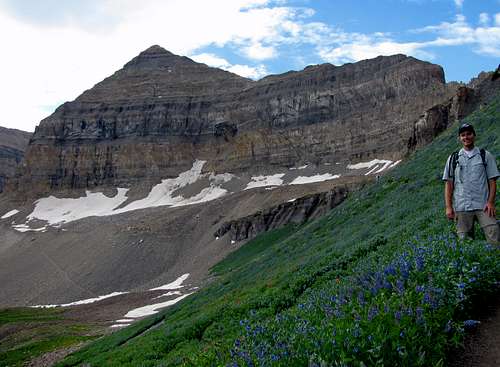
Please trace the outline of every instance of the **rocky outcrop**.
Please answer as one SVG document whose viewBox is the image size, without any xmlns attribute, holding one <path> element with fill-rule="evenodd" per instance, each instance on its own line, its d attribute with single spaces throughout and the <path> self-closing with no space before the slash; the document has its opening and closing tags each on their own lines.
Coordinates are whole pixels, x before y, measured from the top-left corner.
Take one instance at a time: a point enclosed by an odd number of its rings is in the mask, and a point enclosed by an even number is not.
<svg viewBox="0 0 500 367">
<path fill-rule="evenodd" d="M 415 123 L 412 135 L 408 142 L 408 149 L 411 150 L 428 144 L 439 134 L 455 121 L 464 119 L 470 114 L 478 108 L 489 103 L 492 99 L 500 93 L 500 79 L 497 71 L 493 72 L 482 72 L 467 85 L 459 85 L 451 84 L 449 88 L 456 88 L 456 92 L 450 99 L 443 103 L 436 105 L 425 111 Z"/>
<path fill-rule="evenodd" d="M 339 186 L 329 191 L 312 194 L 262 210 L 254 214 L 224 223 L 214 234 L 215 237 L 221 237 L 228 233 L 231 240 L 236 241 L 240 241 L 254 238 L 259 234 L 266 231 L 282 227 L 290 223 L 302 224 L 311 219 L 319 217 L 325 214 L 343 201 L 347 196 L 349 190 L 348 186 Z"/>
<path fill-rule="evenodd" d="M 62 105 L 38 126 L 27 153 L 25 166 L 17 183 L 21 191 L 45 191 L 62 188 L 84 188 L 104 185 L 127 186 L 174 176 L 190 167 L 195 159 L 207 160 L 204 171 L 248 173 L 276 172 L 277 167 L 286 168 L 305 163 L 317 164 L 366 160 L 381 158 L 397 160 L 406 154 L 415 123 L 423 111 L 450 97 L 441 67 L 402 55 L 376 58 L 338 67 L 330 64 L 310 66 L 301 71 L 269 76 L 257 82 L 174 55 L 158 46 L 154 46 L 142 53 L 114 74 L 83 94 L 74 101 Z"/>
<path fill-rule="evenodd" d="M 29 140 L 32 134 L 30 133 L 18 130 L 0 127 L 0 193 L 2 192 L 7 180 L 14 177 L 17 169 L 24 156 L 24 153 L 28 145 Z"/>
</svg>

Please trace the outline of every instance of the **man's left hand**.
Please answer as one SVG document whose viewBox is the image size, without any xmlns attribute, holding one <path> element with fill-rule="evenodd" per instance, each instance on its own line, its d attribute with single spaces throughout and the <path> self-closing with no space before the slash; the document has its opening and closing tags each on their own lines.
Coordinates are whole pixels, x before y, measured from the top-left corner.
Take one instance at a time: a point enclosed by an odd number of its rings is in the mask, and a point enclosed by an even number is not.
<svg viewBox="0 0 500 367">
<path fill-rule="evenodd" d="M 484 210 L 484 211 L 488 216 L 492 217 L 496 217 L 496 212 L 495 205 L 488 202 L 485 207 Z"/>
</svg>

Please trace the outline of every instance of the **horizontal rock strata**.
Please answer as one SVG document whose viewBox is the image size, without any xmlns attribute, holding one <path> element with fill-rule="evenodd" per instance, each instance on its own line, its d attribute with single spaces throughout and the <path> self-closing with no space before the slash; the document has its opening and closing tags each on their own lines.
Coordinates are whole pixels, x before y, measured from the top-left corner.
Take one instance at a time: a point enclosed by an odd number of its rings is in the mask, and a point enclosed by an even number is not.
<svg viewBox="0 0 500 367">
<path fill-rule="evenodd" d="M 7 181 L 15 176 L 16 171 L 24 156 L 24 153 L 28 145 L 29 140 L 31 136 L 31 133 L 18 130 L 0 127 L 0 194 L 2 191 Z"/>
<path fill-rule="evenodd" d="M 132 185 L 174 176 L 190 167 L 195 159 L 207 160 L 206 171 L 263 173 L 275 172 L 277 167 L 290 167 L 304 163 L 320 164 L 328 162 L 369 160 L 373 158 L 399 159 L 407 152 L 414 134 L 414 126 L 423 112 L 451 96 L 441 67 L 402 55 L 376 58 L 338 67 L 330 64 L 310 66 L 301 71 L 269 76 L 257 82 L 174 55 L 158 46 L 154 46 L 142 53 L 114 74 L 83 94 L 74 101 L 62 105 L 38 126 L 26 156 L 26 164 L 17 183 L 20 190 L 48 191 L 52 189 L 83 188 L 105 185 Z"/>
<path fill-rule="evenodd" d="M 319 217 L 325 214 L 343 201 L 347 196 L 349 189 L 347 186 L 339 186 L 329 191 L 312 194 L 262 210 L 254 214 L 224 223 L 214 234 L 215 237 L 221 237 L 229 233 L 231 241 L 240 241 L 254 238 L 259 234 L 266 231 L 282 227 L 290 223 L 302 224 L 311 219 Z"/>
</svg>

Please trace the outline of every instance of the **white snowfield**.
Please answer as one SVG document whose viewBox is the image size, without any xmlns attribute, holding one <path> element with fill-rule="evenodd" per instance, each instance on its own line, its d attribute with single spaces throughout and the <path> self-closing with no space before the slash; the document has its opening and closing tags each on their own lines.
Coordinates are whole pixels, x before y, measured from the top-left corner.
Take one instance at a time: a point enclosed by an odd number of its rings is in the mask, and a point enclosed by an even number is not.
<svg viewBox="0 0 500 367">
<path fill-rule="evenodd" d="M 33 308 L 48 308 L 63 307 L 67 307 L 71 306 L 88 304 L 100 301 L 109 298 L 114 297 L 120 295 L 130 293 L 128 292 L 114 292 L 109 294 L 93 298 L 78 301 L 64 304 L 58 304 L 42 305 L 30 306 Z"/>
<path fill-rule="evenodd" d="M 94 216 L 108 216 L 143 209 L 161 206 L 177 207 L 196 204 L 214 200 L 231 193 L 222 187 L 222 185 L 236 178 L 233 174 L 227 173 L 222 174 L 202 173 L 202 169 L 206 161 L 195 160 L 191 169 L 180 174 L 177 178 L 165 179 L 160 183 L 154 186 L 145 198 L 131 202 L 122 207 L 127 200 L 128 188 L 118 188 L 115 196 L 109 197 L 99 192 L 86 191 L 85 196 L 77 198 L 58 198 L 51 196 L 37 200 L 33 212 L 27 216 L 25 223 L 11 223 L 14 229 L 21 232 L 46 232 L 46 226 L 35 228 L 31 222 L 36 220 L 45 221 L 46 225 L 58 227 L 66 223 Z M 305 184 L 337 179 L 341 175 L 328 173 L 309 176 L 300 176 L 288 183 L 284 182 L 285 173 L 278 173 L 273 175 L 263 176 L 253 176 L 250 181 L 243 190 L 264 187 L 269 190 L 280 186 Z M 400 163 L 388 160 L 375 159 L 369 162 L 363 162 L 346 166 L 350 170 L 369 169 L 364 175 L 377 174 Z M 181 195 L 176 195 L 176 191 L 199 181 L 201 179 L 208 179 L 209 185 L 192 197 L 186 198 Z M 0 218 L 5 219 L 17 214 L 19 210 L 11 210 Z M 307 166 L 293 168 L 299 170 L 305 169 Z"/>
<path fill-rule="evenodd" d="M 19 210 L 15 209 L 13 210 L 12 210 L 8 212 L 1 217 L 0 218 L 1 219 L 6 219 L 17 214 L 18 212 L 19 214 Z"/>
<path fill-rule="evenodd" d="M 188 278 L 190 274 L 186 273 L 181 276 L 174 281 L 165 285 L 158 287 L 150 289 L 151 291 L 160 290 L 174 290 L 179 289 L 184 287 L 183 282 Z"/>
<path fill-rule="evenodd" d="M 130 311 L 125 315 L 123 319 L 117 320 L 116 319 L 115 323 L 119 323 L 111 326 L 112 327 L 121 327 L 129 325 L 127 324 L 121 324 L 124 322 L 129 322 L 134 321 L 134 319 L 140 318 L 154 314 L 158 312 L 162 309 L 166 307 L 170 306 L 176 303 L 190 295 L 194 293 L 194 292 L 187 293 L 183 295 L 180 291 L 175 290 L 185 287 L 183 284 L 190 274 L 186 273 L 177 278 L 175 281 L 159 287 L 150 289 L 150 291 L 161 290 L 168 290 L 172 291 L 160 296 L 153 298 L 153 300 L 165 296 L 180 295 L 177 298 L 159 303 L 144 306 L 134 309 Z"/>
<path fill-rule="evenodd" d="M 320 182 L 339 178 L 341 176 L 339 175 L 334 175 L 327 173 L 328 174 L 309 176 L 299 176 L 290 183 L 290 185 L 297 185 L 311 183 Z"/>
<path fill-rule="evenodd" d="M 173 305 L 183 299 L 192 294 L 193 293 L 188 293 L 172 300 L 145 306 L 131 310 L 123 317 L 128 318 L 139 318 L 151 315 L 157 313 L 162 309 L 169 306 Z"/>
<path fill-rule="evenodd" d="M 246 188 L 243 190 L 246 190 L 259 187 L 276 186 L 280 186 L 284 183 L 282 177 L 286 175 L 284 173 L 280 173 L 278 174 L 267 176 L 253 176 L 251 182 L 247 184 Z"/>
<path fill-rule="evenodd" d="M 361 162 L 356 164 L 348 165 L 347 168 L 353 170 L 365 169 L 369 168 L 371 169 L 364 174 L 366 175 L 380 173 L 389 168 L 393 168 L 402 161 L 400 160 L 394 162 L 390 160 L 383 160 L 375 159 L 368 162 Z"/>
</svg>

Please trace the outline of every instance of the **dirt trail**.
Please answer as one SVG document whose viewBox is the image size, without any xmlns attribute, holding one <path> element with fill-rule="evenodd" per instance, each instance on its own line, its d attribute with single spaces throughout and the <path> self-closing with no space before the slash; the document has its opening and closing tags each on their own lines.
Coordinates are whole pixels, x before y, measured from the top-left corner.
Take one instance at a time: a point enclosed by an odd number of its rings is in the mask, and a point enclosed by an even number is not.
<svg viewBox="0 0 500 367">
<path fill-rule="evenodd" d="M 465 339 L 463 349 L 454 352 L 448 366 L 451 367 L 496 367 L 500 366 L 500 294 L 498 294 L 490 300 L 492 301 L 484 305 L 485 309 L 480 312 L 478 319 L 481 323 L 476 329 L 469 332 Z"/>
</svg>

